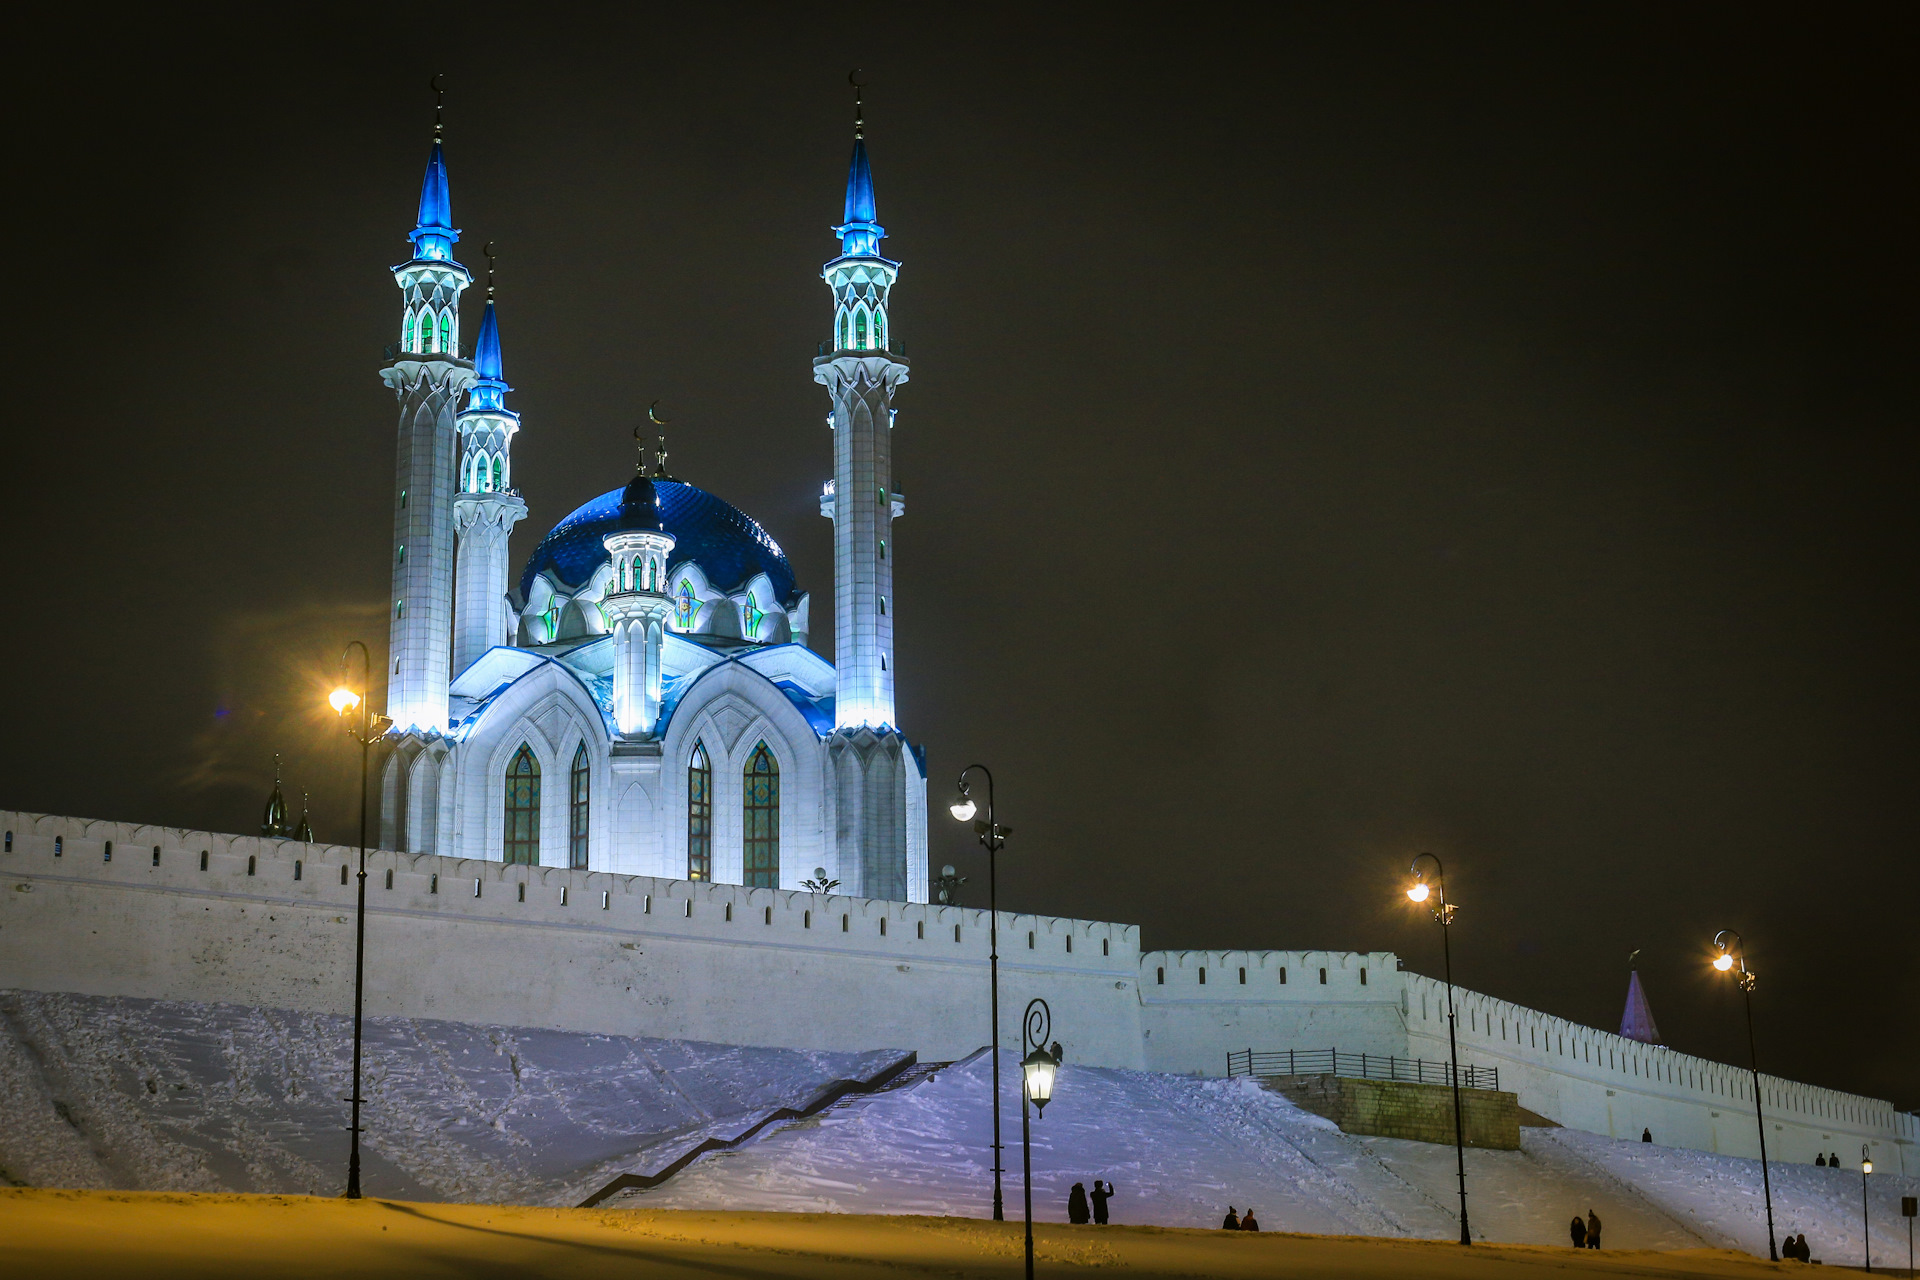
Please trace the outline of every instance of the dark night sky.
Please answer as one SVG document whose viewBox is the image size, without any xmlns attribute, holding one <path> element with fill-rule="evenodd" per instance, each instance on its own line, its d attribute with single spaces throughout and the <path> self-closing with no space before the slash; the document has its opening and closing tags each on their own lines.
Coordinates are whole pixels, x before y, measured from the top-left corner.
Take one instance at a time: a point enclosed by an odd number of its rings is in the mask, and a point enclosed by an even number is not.
<svg viewBox="0 0 1920 1280">
<path fill-rule="evenodd" d="M 1002 902 L 1019 909 L 1140 922 L 1147 946 L 1389 948 L 1436 973 L 1439 937 L 1398 895 L 1412 853 L 1441 852 L 1462 903 L 1456 974 L 1473 987 L 1606 1028 L 1617 1024 L 1634 947 L 1669 1044 L 1741 1062 L 1737 1005 L 1701 964 L 1717 927 L 1750 939 L 1764 1066 L 1919 1106 L 1912 900 L 1916 833 L 1913 8 L 1331 6 L 1277 11 L 1258 29 L 1201 17 L 1162 28 L 1023 10 L 701 6 L 697 16 L 322 8 L 303 26 L 196 25 L 171 9 L 126 26 L 84 9 L 17 32 L 8 74 L 7 378 L 16 635 L 4 805 L 243 831 L 255 823 L 277 749 L 328 839 L 352 834 L 352 755 L 317 700 L 346 637 L 384 644 L 395 409 L 375 374 L 400 314 L 387 266 L 403 258 L 430 127 L 429 75 L 448 75 L 448 154 L 464 260 L 497 239 L 506 362 L 524 420 L 515 474 L 531 505 L 514 556 L 578 503 L 623 481 L 636 413 L 658 396 L 675 419 L 674 470 L 762 519 L 815 595 L 815 647 L 831 655 L 830 527 L 815 512 L 831 449 L 809 363 L 831 314 L 824 285 L 849 140 L 848 67 L 863 65 L 885 249 L 905 262 L 893 316 L 915 365 L 897 431 L 900 717 L 928 750 L 936 815 L 961 764 L 991 762 L 1011 826 Z M 933 854 L 985 882 L 960 830 L 939 816 Z"/>
</svg>

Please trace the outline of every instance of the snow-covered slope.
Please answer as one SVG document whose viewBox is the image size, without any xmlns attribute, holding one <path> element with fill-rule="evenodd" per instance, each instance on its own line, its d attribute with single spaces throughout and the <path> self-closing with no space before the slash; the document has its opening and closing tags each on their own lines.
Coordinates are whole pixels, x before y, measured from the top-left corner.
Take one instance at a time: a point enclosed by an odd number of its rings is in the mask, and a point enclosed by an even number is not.
<svg viewBox="0 0 1920 1280">
<path fill-rule="evenodd" d="M 0 1177 L 20 1185 L 337 1193 L 344 1184 L 352 1025 L 348 1018 L 234 1006 L 4 991 L 0 998 Z M 782 1107 L 801 1107 L 837 1079 L 868 1079 L 905 1059 L 901 1051 L 833 1054 L 376 1017 L 365 1024 L 364 1184 L 370 1193 L 415 1199 L 574 1204 L 622 1171 L 654 1172 L 709 1136 L 731 1139 Z"/>
<path fill-rule="evenodd" d="M 1063 1222 L 1070 1185 L 1102 1178 L 1118 1184 L 1114 1220 L 1172 1226 L 1217 1226 L 1228 1205 L 1255 1208 L 1265 1229 L 1451 1239 L 1457 1235 L 1458 1183 L 1452 1147 L 1350 1135 L 1254 1083 L 1069 1066 L 1063 1069 L 1045 1116 L 1032 1122 L 1036 1218 Z M 980 1055 L 907 1089 L 844 1102 L 815 1117 L 773 1130 L 738 1151 L 708 1156 L 660 1188 L 610 1199 L 609 1206 L 988 1215 L 991 1206 L 989 1068 Z M 1766 1256 L 1759 1163 L 1557 1129 L 1526 1129 L 1521 1151 L 1467 1151 L 1469 1208 L 1476 1238 L 1519 1243 L 1565 1244 L 1571 1217 L 1595 1209 L 1604 1222 L 1603 1242 L 1613 1248 L 1737 1247 Z M 1857 1171 L 1775 1165 L 1772 1169 L 1778 1238 L 1804 1230 L 1817 1255 L 1832 1263 L 1860 1261 L 1860 1180 Z M 1905 1260 L 1905 1235 L 1897 1201 L 1920 1181 L 1877 1176 L 1871 1183 L 1878 1261 Z M 1019 1217 L 1021 1192 L 1018 1076 L 1004 1061 L 1007 1216 Z"/>
</svg>

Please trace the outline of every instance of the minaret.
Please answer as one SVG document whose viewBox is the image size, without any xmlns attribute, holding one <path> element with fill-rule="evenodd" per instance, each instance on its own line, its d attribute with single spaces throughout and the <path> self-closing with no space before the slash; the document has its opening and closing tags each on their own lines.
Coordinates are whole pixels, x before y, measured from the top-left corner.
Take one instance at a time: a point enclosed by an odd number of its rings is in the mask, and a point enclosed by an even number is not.
<svg viewBox="0 0 1920 1280">
<path fill-rule="evenodd" d="M 895 724 L 891 523 L 904 510 L 892 487 L 890 439 L 895 388 L 908 380 L 908 363 L 891 352 L 887 302 L 900 265 L 879 255 L 877 246 L 885 231 L 877 222 L 872 180 L 865 143 L 860 98 L 856 85 L 855 135 L 841 226 L 835 227 L 843 252 L 822 269 L 834 297 L 834 351 L 814 362 L 814 378 L 826 387 L 832 400 L 834 478 L 831 494 L 822 499 L 822 511 L 835 521 L 836 724 L 841 729 Z"/>
<path fill-rule="evenodd" d="M 526 504 L 511 486 L 511 444 L 519 426 L 518 415 L 504 406 L 504 395 L 511 390 L 504 378 L 494 294 L 494 258 L 491 241 L 486 247 L 488 266 L 486 302 L 473 355 L 474 376 L 467 407 L 456 419 L 462 446 L 453 507 L 453 523 L 458 543 L 453 602 L 453 646 L 451 672 L 456 676 L 490 648 L 510 642 L 506 598 L 508 587 L 508 546 L 511 529 L 526 513 Z"/>
<path fill-rule="evenodd" d="M 613 712 L 620 734 L 628 739 L 653 736 L 661 708 L 663 635 L 673 606 L 667 587 L 667 566 L 676 539 L 662 529 L 656 491 L 647 471 L 643 427 L 634 432 L 642 450 L 636 475 L 623 492 L 615 530 L 602 537 L 615 572 L 601 606 L 611 627 L 615 648 L 613 671 Z M 657 470 L 664 479 L 664 449 Z"/>
<path fill-rule="evenodd" d="M 275 776 L 273 789 L 263 811 L 261 835 L 271 837 L 286 837 L 292 831 L 287 820 L 287 809 L 282 789 L 280 757 L 275 755 Z"/>
<path fill-rule="evenodd" d="M 399 400 L 392 579 L 388 711 L 396 731 L 445 732 L 447 721 L 455 534 L 453 517 L 459 397 L 474 377 L 470 363 L 459 358 L 459 298 L 472 277 L 451 255 L 459 234 L 452 226 L 438 101 L 433 142 L 422 188 L 411 260 L 391 269 L 403 296 L 401 340 L 381 376 Z"/>
<path fill-rule="evenodd" d="M 821 503 L 822 513 L 833 519 L 835 543 L 836 729 L 828 742 L 833 875 L 859 896 L 895 900 L 909 897 L 909 795 L 922 786 L 911 751 L 895 726 L 891 523 L 905 508 L 893 490 L 891 447 L 894 390 L 909 377 L 906 361 L 891 351 L 888 300 L 899 265 L 879 255 L 877 246 L 884 233 L 878 224 L 857 79 L 851 76 L 856 88 L 854 142 L 839 235 L 842 252 L 821 271 L 834 296 L 834 350 L 814 362 L 814 377 L 830 392 L 834 438 L 834 481 Z"/>
</svg>

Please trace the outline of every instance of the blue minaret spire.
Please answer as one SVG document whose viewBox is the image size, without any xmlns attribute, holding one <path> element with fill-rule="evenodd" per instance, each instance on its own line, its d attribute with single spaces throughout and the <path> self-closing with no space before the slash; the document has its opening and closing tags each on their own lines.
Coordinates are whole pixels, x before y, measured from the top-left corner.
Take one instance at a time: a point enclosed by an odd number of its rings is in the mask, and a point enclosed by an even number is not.
<svg viewBox="0 0 1920 1280">
<path fill-rule="evenodd" d="M 832 351 L 814 360 L 814 378 L 826 387 L 832 403 L 834 480 L 820 507 L 834 522 L 836 650 L 835 731 L 828 743 L 833 793 L 834 877 L 866 897 L 925 901 L 924 782 L 896 720 L 892 524 L 904 511 L 904 501 L 894 489 L 891 461 L 895 390 L 908 379 L 908 366 L 892 341 L 887 307 L 900 265 L 880 255 L 872 173 L 865 141 L 862 97 L 856 72 L 854 139 L 840 226 L 833 227 L 842 253 L 821 270 L 835 300 Z"/>
<path fill-rule="evenodd" d="M 403 297 L 401 336 L 381 374 L 399 401 L 388 682 L 388 710 L 398 734 L 429 738 L 447 731 L 456 541 L 454 505 L 462 397 L 475 377 L 472 365 L 461 357 L 460 299 L 473 277 L 452 255 L 460 233 L 453 228 L 444 152 L 440 77 L 431 84 L 436 96 L 433 139 L 419 204 L 410 260 L 391 269 Z M 384 847 L 429 851 L 433 833 L 383 827 Z M 405 821 L 402 813 L 385 815 L 388 823 Z"/>
<path fill-rule="evenodd" d="M 508 541 L 512 527 L 526 514 L 525 502 L 511 488 L 512 442 L 520 427 L 519 415 L 505 407 L 504 397 L 511 389 L 505 380 L 495 296 L 496 257 L 492 241 L 483 249 L 487 260 L 487 295 L 473 357 L 474 380 L 469 389 L 467 408 L 457 416 L 462 451 L 453 504 L 453 524 L 458 543 L 454 585 L 451 670 L 456 677 L 491 647 L 511 643 L 507 621 Z"/>
</svg>

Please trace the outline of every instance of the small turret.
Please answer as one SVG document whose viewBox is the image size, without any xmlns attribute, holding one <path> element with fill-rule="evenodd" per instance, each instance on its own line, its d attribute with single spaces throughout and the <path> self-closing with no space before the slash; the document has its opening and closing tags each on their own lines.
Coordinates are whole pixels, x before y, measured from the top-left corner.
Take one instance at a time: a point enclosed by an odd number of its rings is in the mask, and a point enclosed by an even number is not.
<svg viewBox="0 0 1920 1280">
<path fill-rule="evenodd" d="M 283 795 L 280 765 L 280 757 L 275 755 L 275 775 L 273 788 L 264 808 L 260 834 L 269 837 L 287 837 L 291 830 L 287 821 L 287 806 Z"/>
<path fill-rule="evenodd" d="M 628 737 L 650 737 L 658 722 L 662 691 L 662 651 L 666 622 L 672 610 L 667 584 L 667 567 L 676 539 L 662 527 L 657 491 L 648 470 L 644 425 L 633 432 L 640 452 L 636 473 L 623 492 L 614 529 L 601 539 L 611 559 L 613 578 L 601 604 L 614 636 L 613 711 L 621 735 Z M 650 409 L 649 420 L 659 425 L 663 421 Z"/>
<path fill-rule="evenodd" d="M 300 819 L 291 832 L 291 838 L 310 843 L 314 840 L 314 834 L 310 819 L 309 802 L 309 794 L 303 791 L 303 805 Z"/>
<path fill-rule="evenodd" d="M 1629 957 L 1630 975 L 1625 1007 L 1619 1033 L 1622 1037 L 1651 1045 L 1663 1044 L 1637 971 L 1637 957 L 1640 953 L 1637 949 Z"/>
</svg>

